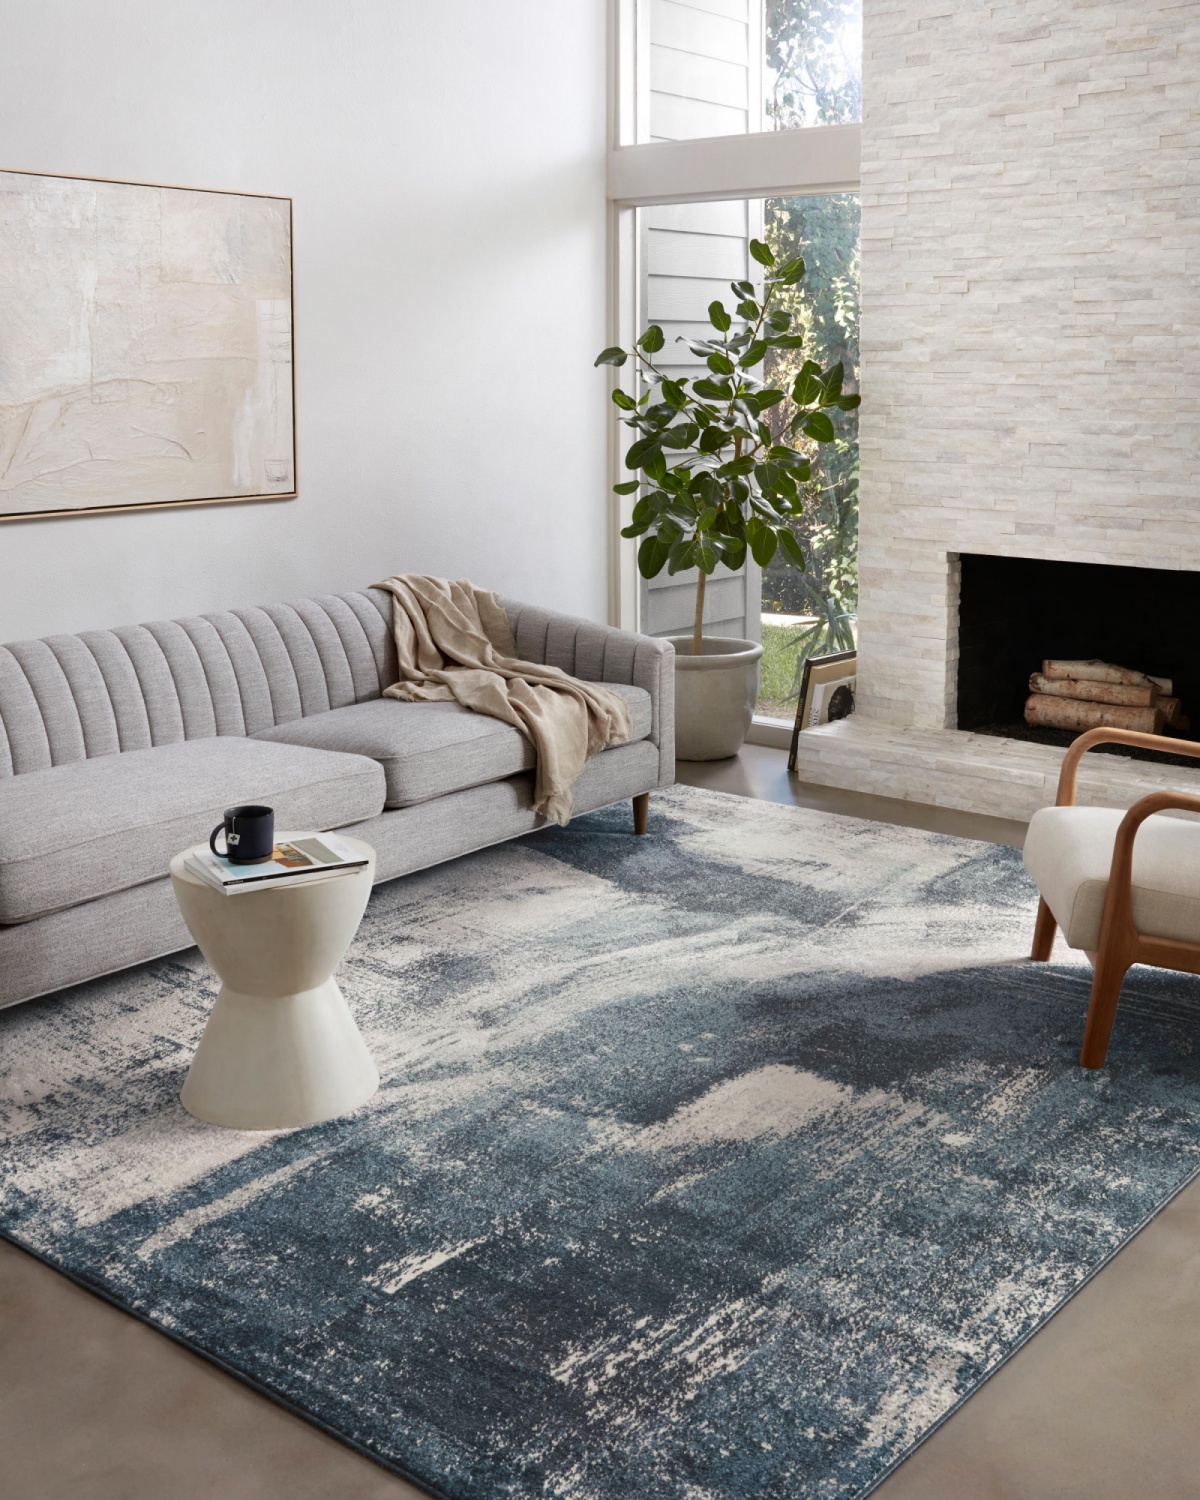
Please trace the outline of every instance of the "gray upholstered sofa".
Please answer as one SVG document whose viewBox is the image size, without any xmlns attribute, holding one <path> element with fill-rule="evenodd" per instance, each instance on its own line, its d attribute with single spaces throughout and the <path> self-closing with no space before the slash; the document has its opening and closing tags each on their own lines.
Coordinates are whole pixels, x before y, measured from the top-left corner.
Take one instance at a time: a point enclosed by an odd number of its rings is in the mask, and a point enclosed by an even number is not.
<svg viewBox="0 0 1200 1500">
<path fill-rule="evenodd" d="M 543 822 L 532 810 L 532 746 L 514 728 L 451 703 L 407 704 L 380 696 L 395 679 L 390 594 L 369 591 L 0 646 L 0 1005 L 15 1003 L 191 945 L 166 877 L 170 856 L 205 837 L 230 803 L 264 802 L 275 807 L 279 828 L 346 829 L 376 847 L 378 880 L 387 880 L 535 829 Z M 577 813 L 637 796 L 674 781 L 672 648 L 668 643 L 505 601 L 520 655 L 617 688 L 631 705 L 634 739 L 591 759 L 574 789 Z"/>
</svg>

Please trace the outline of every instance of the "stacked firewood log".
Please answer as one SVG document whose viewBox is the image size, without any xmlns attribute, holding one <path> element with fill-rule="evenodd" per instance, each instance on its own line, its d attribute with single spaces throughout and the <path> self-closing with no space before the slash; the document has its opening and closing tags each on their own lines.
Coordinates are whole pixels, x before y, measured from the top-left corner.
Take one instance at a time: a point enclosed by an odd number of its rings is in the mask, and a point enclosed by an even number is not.
<svg viewBox="0 0 1200 1500">
<path fill-rule="evenodd" d="M 1190 728 L 1170 679 L 1152 676 L 1097 660 L 1076 661 L 1045 660 L 1041 672 L 1032 673 L 1029 683 L 1031 694 L 1025 705 L 1024 718 L 1031 725 L 1081 731 L 1101 726 L 1155 733 L 1174 730 L 1184 732 Z"/>
</svg>

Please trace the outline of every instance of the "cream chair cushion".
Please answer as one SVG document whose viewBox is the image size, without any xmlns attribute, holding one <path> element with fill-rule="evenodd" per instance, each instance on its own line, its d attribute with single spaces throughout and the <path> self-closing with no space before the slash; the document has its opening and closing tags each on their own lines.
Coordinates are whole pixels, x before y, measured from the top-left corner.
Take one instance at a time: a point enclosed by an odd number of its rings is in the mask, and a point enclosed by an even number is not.
<svg viewBox="0 0 1200 1500">
<path fill-rule="evenodd" d="M 1124 815 L 1123 811 L 1088 807 L 1054 807 L 1039 809 L 1030 822 L 1024 848 L 1024 862 L 1050 908 L 1069 946 L 1094 952 L 1098 947 L 1101 920 L 1116 833 Z M 1134 847 L 1132 899 L 1133 923 L 1142 934 L 1200 943 L 1200 822 L 1156 814 L 1141 824 Z"/>
</svg>

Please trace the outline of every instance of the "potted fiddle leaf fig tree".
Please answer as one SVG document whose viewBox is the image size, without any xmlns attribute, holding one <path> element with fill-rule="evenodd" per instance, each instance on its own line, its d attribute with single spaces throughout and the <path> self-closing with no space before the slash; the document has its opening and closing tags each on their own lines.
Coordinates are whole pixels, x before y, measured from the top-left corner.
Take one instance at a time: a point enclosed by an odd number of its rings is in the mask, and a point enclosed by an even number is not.
<svg viewBox="0 0 1200 1500">
<path fill-rule="evenodd" d="M 773 306 L 780 292 L 801 282 L 807 268 L 799 256 L 778 265 L 769 246 L 751 239 L 750 254 L 766 270 L 761 294 L 749 279 L 732 282 L 735 313 L 716 300 L 707 309 L 715 337 L 685 342 L 707 368 L 701 376 L 676 378 L 663 372 L 654 361 L 666 343 L 661 327 L 651 324 L 631 349 L 605 348 L 595 364 L 621 366 L 634 357 L 644 390 L 636 397 L 617 386 L 611 397 L 637 435 L 624 460 L 635 476 L 613 487 L 621 496 L 641 492 L 622 536 L 642 539 L 637 555 L 640 574 L 651 579 L 662 571 L 699 570 L 692 636 L 676 638 L 676 747 L 680 759 L 717 759 L 737 753 L 752 719 L 762 646 L 753 641 L 703 636 L 705 584 L 720 563 L 736 571 L 749 553 L 765 568 L 778 553 L 790 565 L 803 570 L 806 558 L 791 524 L 802 512 L 801 486 L 811 479 L 811 463 L 797 444 L 833 442 L 836 434 L 830 412 L 855 409 L 861 397 L 843 393 L 843 364 L 826 369 L 806 359 L 789 386 L 775 386 L 753 374 L 772 350 L 799 350 L 805 341 L 791 331 L 792 315 Z M 782 421 L 779 407 L 790 396 L 791 417 Z"/>
</svg>

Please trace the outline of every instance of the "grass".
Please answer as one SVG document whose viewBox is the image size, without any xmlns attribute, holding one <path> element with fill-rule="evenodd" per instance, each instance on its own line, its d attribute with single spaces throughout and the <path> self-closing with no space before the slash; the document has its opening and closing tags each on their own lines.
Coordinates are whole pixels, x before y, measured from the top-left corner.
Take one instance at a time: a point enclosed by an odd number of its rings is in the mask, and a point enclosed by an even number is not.
<svg viewBox="0 0 1200 1500">
<path fill-rule="evenodd" d="M 804 627 L 788 625 L 770 625 L 763 623 L 762 630 L 763 655 L 760 665 L 760 684 L 757 712 L 763 716 L 782 719 L 794 719 L 796 704 L 794 683 L 799 650 L 793 643 Z"/>
</svg>

